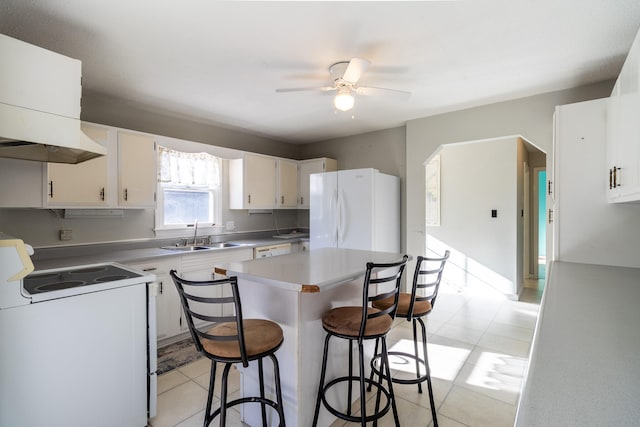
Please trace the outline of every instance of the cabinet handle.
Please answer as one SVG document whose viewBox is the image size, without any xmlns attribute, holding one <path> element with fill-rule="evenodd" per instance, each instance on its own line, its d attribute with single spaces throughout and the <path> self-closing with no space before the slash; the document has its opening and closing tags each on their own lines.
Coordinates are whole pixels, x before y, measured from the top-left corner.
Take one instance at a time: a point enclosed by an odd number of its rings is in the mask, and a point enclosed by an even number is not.
<svg viewBox="0 0 640 427">
<path fill-rule="evenodd" d="M 103 201 L 105 200 L 105 191 L 104 187 L 100 190 L 99 197 L 100 195 L 100 200 Z"/>
<path fill-rule="evenodd" d="M 124 190 L 124 201 L 127 201 L 128 199 L 128 190 L 126 187 Z"/>
<path fill-rule="evenodd" d="M 548 182 L 548 195 L 551 195 L 552 193 L 552 182 L 550 179 Z"/>
<path fill-rule="evenodd" d="M 613 188 L 616 188 L 622 185 L 618 183 L 617 175 L 617 172 L 623 169 L 615 166 L 613 168 Z"/>
<path fill-rule="evenodd" d="M 304 198 L 302 195 L 300 199 L 302 201 L 299 203 L 304 204 Z"/>
<path fill-rule="evenodd" d="M 49 197 L 52 198 L 53 198 L 53 181 L 50 181 L 49 184 Z"/>
<path fill-rule="evenodd" d="M 163 284 L 162 280 L 159 284 L 159 293 L 162 294 L 163 294 Z"/>
<path fill-rule="evenodd" d="M 553 210 L 549 209 L 548 210 L 548 222 L 549 224 L 553 223 Z"/>
<path fill-rule="evenodd" d="M 281 204 L 284 204 L 284 196 L 281 196 Z"/>
<path fill-rule="evenodd" d="M 150 271 L 155 271 L 158 269 L 154 267 L 150 268 L 146 268 L 141 270 L 146 272 Z"/>
<path fill-rule="evenodd" d="M 613 169 L 609 169 L 609 188 L 610 190 L 614 187 L 612 185 L 613 179 Z"/>
<path fill-rule="evenodd" d="M 252 203 L 251 202 L 251 195 L 248 195 L 248 204 Z"/>
</svg>

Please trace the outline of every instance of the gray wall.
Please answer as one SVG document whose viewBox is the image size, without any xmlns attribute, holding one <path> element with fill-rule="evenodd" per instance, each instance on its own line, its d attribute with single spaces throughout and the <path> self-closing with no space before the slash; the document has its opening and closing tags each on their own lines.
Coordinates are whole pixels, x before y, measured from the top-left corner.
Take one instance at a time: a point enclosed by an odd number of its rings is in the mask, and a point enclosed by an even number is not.
<svg viewBox="0 0 640 427">
<path fill-rule="evenodd" d="M 218 146 L 286 158 L 299 159 L 300 146 L 251 134 L 241 130 L 221 126 L 214 123 L 199 121 L 192 118 L 170 115 L 165 112 L 158 112 L 141 105 L 89 91 L 83 91 L 81 120 L 85 121 L 123 128 Z"/>
<path fill-rule="evenodd" d="M 614 81 L 606 81 L 596 84 L 488 105 L 409 121 L 407 125 L 406 162 L 406 252 L 415 255 L 425 253 L 424 176 L 423 162 L 441 145 L 469 141 L 498 138 L 511 135 L 520 135 L 547 153 L 547 166 L 553 163 L 552 149 L 553 133 L 552 125 L 555 106 L 610 96 Z"/>
</svg>

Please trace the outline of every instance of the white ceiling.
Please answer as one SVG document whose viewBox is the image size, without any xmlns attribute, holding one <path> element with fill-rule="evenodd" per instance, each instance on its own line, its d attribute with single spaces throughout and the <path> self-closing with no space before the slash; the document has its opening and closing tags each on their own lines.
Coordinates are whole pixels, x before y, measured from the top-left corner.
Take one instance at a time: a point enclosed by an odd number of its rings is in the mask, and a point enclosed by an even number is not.
<svg viewBox="0 0 640 427">
<path fill-rule="evenodd" d="M 83 88 L 139 103 L 151 109 L 244 130 L 271 138 L 303 143 L 398 126 L 412 119 L 473 106 L 592 83 L 617 76 L 640 23 L 640 0 L 531 0 L 418 2 L 225 2 L 199 0 L 2 0 L 0 7 L 0 32 L 83 61 Z M 331 94 L 312 92 L 276 94 L 275 88 L 326 85 L 329 81 L 328 65 L 354 57 L 365 58 L 373 63 L 359 83 L 369 86 L 387 87 L 413 92 L 409 101 L 360 96 L 352 113 L 335 113 Z"/>
</svg>

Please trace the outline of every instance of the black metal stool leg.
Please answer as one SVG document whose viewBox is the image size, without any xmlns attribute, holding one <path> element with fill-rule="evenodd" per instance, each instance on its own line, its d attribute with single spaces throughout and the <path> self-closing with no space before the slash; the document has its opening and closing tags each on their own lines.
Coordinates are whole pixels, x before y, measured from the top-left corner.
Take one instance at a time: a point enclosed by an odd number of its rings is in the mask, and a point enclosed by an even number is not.
<svg viewBox="0 0 640 427">
<path fill-rule="evenodd" d="M 279 427 L 285 427 L 286 423 L 285 424 L 284 409 L 282 395 L 281 385 L 279 371 L 279 363 L 275 355 L 271 353 L 270 357 L 273 363 L 274 374 L 275 380 L 276 394 L 276 398 L 278 406 L 277 411 L 278 409 L 278 413 L 280 420 Z"/>
<path fill-rule="evenodd" d="M 414 346 L 414 350 L 416 366 L 416 378 L 420 378 L 420 362 L 418 349 L 417 334 L 417 319 L 413 317 L 412 321 L 413 337 Z M 418 392 L 422 394 L 422 386 L 420 381 L 417 385 L 418 387 Z M 424 344 L 424 339 L 423 342 Z"/>
<path fill-rule="evenodd" d="M 378 353 L 379 342 L 379 338 L 376 338 L 374 351 L 373 353 L 372 364 L 375 360 L 375 357 Z M 373 364 L 372 369 L 370 375 L 370 382 L 368 385 L 367 390 L 369 393 L 372 389 L 372 384 L 371 382 L 373 381 L 374 373 Z"/>
<path fill-rule="evenodd" d="M 326 371 L 327 358 L 328 352 L 329 342 L 331 335 L 327 333 L 325 340 L 321 373 L 318 389 L 318 393 L 316 403 L 313 420 L 312 427 L 316 427 L 317 425 L 320 406 L 323 390 Z"/>
<path fill-rule="evenodd" d="M 365 383 L 364 360 L 364 348 L 362 342 L 358 342 L 359 362 L 359 377 L 360 399 L 361 423 L 362 427 L 366 427 L 366 406 Z M 351 399 L 351 396 L 348 398 Z M 351 383 L 351 381 L 348 382 Z"/>
<path fill-rule="evenodd" d="M 265 398 L 264 387 L 264 379 L 263 362 L 261 357 L 258 361 L 259 378 L 260 396 L 261 400 Z M 262 423 L 263 427 L 267 427 L 266 414 L 266 410 L 264 401 L 261 402 L 261 407 Z"/>
<path fill-rule="evenodd" d="M 215 380 L 216 369 L 217 365 L 216 361 L 212 360 L 211 363 L 209 388 L 206 408 L 203 427 L 207 427 L 210 423 L 212 419 L 211 410 L 214 392 Z"/>
<path fill-rule="evenodd" d="M 227 362 L 223 370 L 223 374 L 221 390 L 221 395 L 220 418 L 220 424 L 219 422 L 220 427 L 226 427 L 226 420 L 227 402 L 228 380 L 228 374 L 232 364 Z"/>
<path fill-rule="evenodd" d="M 352 382 L 348 380 L 348 391 L 347 414 L 350 415 L 352 414 Z M 353 341 L 349 339 L 349 353 L 348 362 L 349 366 L 348 373 L 349 377 L 353 376 L 352 372 L 353 362 L 353 353 L 352 349 Z"/>
<path fill-rule="evenodd" d="M 434 427 L 438 427 L 436 411 L 432 385 L 430 367 L 428 359 L 427 346 L 427 332 L 423 320 L 419 317 L 419 321 L 421 325 L 422 333 L 422 337 L 424 357 L 424 361 L 427 377 L 427 383 L 432 416 Z"/>
<path fill-rule="evenodd" d="M 388 351 L 386 341 L 386 336 L 381 337 L 382 345 L 383 362 L 381 362 L 385 365 L 386 379 L 387 377 L 388 390 L 390 397 L 394 418 L 395 426 L 398 427 L 400 426 L 399 417 L 392 384 L 393 382 L 391 375 L 390 367 L 388 357 Z M 382 381 L 382 378 L 379 380 Z"/>
</svg>

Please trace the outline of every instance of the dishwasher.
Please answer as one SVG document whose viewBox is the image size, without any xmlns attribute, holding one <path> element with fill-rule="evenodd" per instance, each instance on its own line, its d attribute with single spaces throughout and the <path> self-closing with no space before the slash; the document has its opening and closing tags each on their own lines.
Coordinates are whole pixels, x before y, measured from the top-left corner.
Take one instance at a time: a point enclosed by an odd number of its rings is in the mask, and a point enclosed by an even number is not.
<svg viewBox="0 0 640 427">
<path fill-rule="evenodd" d="M 281 255 L 290 254 L 291 252 L 291 243 L 284 243 L 282 244 L 278 244 L 266 246 L 258 247 L 254 248 L 254 259 L 264 258 Z"/>
</svg>

